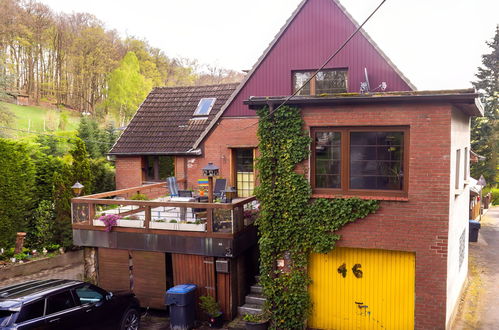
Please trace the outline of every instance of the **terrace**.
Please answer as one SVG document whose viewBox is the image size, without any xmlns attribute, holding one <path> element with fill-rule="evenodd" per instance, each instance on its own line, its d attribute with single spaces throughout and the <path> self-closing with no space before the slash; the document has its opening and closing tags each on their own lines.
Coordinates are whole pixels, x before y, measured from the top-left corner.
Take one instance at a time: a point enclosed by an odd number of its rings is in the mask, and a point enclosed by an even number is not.
<svg viewBox="0 0 499 330">
<path fill-rule="evenodd" d="M 166 183 L 162 182 L 131 188 L 73 198 L 72 203 L 72 226 L 75 245 L 134 249 L 230 257 L 234 256 L 256 242 L 256 231 L 253 224 L 257 214 L 257 203 L 254 196 L 245 198 L 238 198 L 229 203 L 213 202 L 215 203 L 199 202 L 200 197 L 169 197 Z M 105 215 L 116 215 L 116 225 L 109 228 L 102 220 Z M 146 196 L 148 200 L 133 200 L 132 196 Z"/>
</svg>

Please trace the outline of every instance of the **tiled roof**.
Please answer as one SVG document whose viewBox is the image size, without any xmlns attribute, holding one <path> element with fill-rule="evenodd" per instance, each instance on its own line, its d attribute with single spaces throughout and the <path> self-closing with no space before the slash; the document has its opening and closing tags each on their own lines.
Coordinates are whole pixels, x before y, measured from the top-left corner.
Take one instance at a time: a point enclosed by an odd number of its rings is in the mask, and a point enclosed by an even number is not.
<svg viewBox="0 0 499 330">
<path fill-rule="evenodd" d="M 227 101 L 239 84 L 224 84 L 222 85 L 175 87 L 165 87 L 155 88 L 147 97 L 125 130 L 108 154 L 116 155 L 151 154 L 189 154 L 195 142 Z M 193 115 L 201 98 L 208 98 L 215 97 L 216 101 L 209 115 L 203 119 Z"/>
</svg>

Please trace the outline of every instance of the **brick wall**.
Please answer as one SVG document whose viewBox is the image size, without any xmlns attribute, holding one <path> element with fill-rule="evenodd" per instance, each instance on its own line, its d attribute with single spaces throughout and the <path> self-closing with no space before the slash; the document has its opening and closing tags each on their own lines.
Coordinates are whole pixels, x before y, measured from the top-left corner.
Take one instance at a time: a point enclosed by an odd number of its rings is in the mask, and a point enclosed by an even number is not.
<svg viewBox="0 0 499 330">
<path fill-rule="evenodd" d="M 446 324 L 446 294 L 448 239 L 450 166 L 451 106 L 426 104 L 420 105 L 384 105 L 336 106 L 332 108 L 309 108 L 302 111 L 307 130 L 313 126 L 387 126 L 398 125 L 409 126 L 410 145 L 409 168 L 406 172 L 409 177 L 408 197 L 403 200 L 382 200 L 380 210 L 375 214 L 351 224 L 340 231 L 342 238 L 338 245 L 346 247 L 408 251 L 416 254 L 416 283 L 415 324 L 417 329 L 443 329 Z M 186 173 L 187 179 L 186 188 L 196 188 L 198 179 L 202 178 L 202 168 L 210 161 L 220 167 L 221 176 L 230 179 L 231 161 L 231 147 L 248 147 L 257 145 L 255 118 L 223 118 L 203 143 L 203 156 L 195 157 L 178 157 L 176 161 L 176 175 L 180 180 Z M 140 158 L 127 157 L 116 161 L 118 187 L 140 185 L 141 172 Z M 299 166 L 300 171 L 308 175 L 309 164 L 307 160 Z"/>
<path fill-rule="evenodd" d="M 445 328 L 446 314 L 446 296 L 450 163 L 450 139 L 451 105 L 402 105 L 343 106 L 331 108 L 312 108 L 302 110 L 307 130 L 312 126 L 370 126 L 374 125 L 385 126 L 401 125 L 410 127 L 410 157 L 408 174 L 409 178 L 408 198 L 402 201 L 388 200 L 382 201 L 380 210 L 375 214 L 345 227 L 340 233 L 343 237 L 338 246 L 407 251 L 416 253 L 416 286 L 415 323 L 417 329 L 438 329 Z M 256 118 L 234 119 L 224 118 L 204 142 L 204 156 L 188 160 L 188 186 L 194 185 L 197 179 L 201 177 L 201 168 L 209 161 L 218 165 L 221 169 L 221 176 L 230 177 L 230 145 L 257 145 L 256 133 L 257 125 L 249 127 Z M 309 162 L 305 161 L 297 168 L 308 176 Z"/>
<path fill-rule="evenodd" d="M 139 186 L 142 185 L 142 157 L 125 157 L 117 156 L 115 161 L 116 171 L 116 189 L 121 189 Z"/>
<path fill-rule="evenodd" d="M 202 168 L 208 164 L 208 162 L 212 162 L 220 168 L 220 176 L 227 179 L 230 186 L 235 184 L 230 182 L 231 158 L 231 151 L 230 147 L 247 147 L 252 146 L 256 147 L 258 143 L 256 138 L 257 124 L 256 126 L 257 118 L 232 118 L 222 119 L 208 137 L 203 144 L 203 155 L 198 157 L 186 157 L 187 183 L 188 188 L 197 188 L 197 180 L 203 178 L 202 173 Z"/>
<path fill-rule="evenodd" d="M 405 173 L 409 175 L 408 201 L 382 201 L 380 210 L 375 214 L 347 226 L 338 233 L 343 237 L 337 246 L 407 251 L 416 253 L 416 282 L 415 325 L 416 329 L 445 329 L 446 310 L 447 250 L 449 212 L 450 146 L 451 107 L 447 105 L 426 105 L 354 106 L 345 107 L 305 109 L 303 114 L 307 129 L 312 126 L 367 126 L 376 125 L 383 126 L 402 125 L 410 127 L 409 170 Z M 306 171 L 309 165 L 306 161 L 304 166 Z"/>
</svg>

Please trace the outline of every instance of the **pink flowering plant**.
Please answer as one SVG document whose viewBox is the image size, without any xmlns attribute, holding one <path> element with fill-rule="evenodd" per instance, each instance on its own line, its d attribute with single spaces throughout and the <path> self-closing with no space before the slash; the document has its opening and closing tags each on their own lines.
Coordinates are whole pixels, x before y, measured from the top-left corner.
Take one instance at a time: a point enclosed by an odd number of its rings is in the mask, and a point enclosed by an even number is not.
<svg viewBox="0 0 499 330">
<path fill-rule="evenodd" d="M 121 217 L 119 215 L 113 214 L 106 214 L 108 215 L 103 215 L 97 219 L 103 222 L 106 228 L 106 232 L 109 232 L 113 229 L 111 228 L 117 225 L 117 219 L 118 221 Z"/>
</svg>

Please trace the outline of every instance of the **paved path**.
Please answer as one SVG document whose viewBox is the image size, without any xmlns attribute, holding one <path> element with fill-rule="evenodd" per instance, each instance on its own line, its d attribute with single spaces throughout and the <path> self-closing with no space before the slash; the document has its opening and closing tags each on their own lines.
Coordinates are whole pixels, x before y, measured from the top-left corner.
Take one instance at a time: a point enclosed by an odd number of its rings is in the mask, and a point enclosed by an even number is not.
<svg viewBox="0 0 499 330">
<path fill-rule="evenodd" d="M 61 267 L 57 267 L 39 272 L 38 273 L 25 276 L 17 276 L 0 282 L 0 287 L 8 285 L 36 279 L 63 279 L 82 280 L 83 278 L 84 270 L 83 263 L 76 264 L 72 264 L 67 266 Z"/>
<path fill-rule="evenodd" d="M 478 243 L 470 243 L 469 248 L 470 259 L 469 266 L 469 284 L 465 293 L 462 297 L 460 309 L 459 313 L 453 329 L 499 329 L 499 206 L 495 206 L 488 211 L 486 215 L 482 217 L 481 226 Z"/>
</svg>

